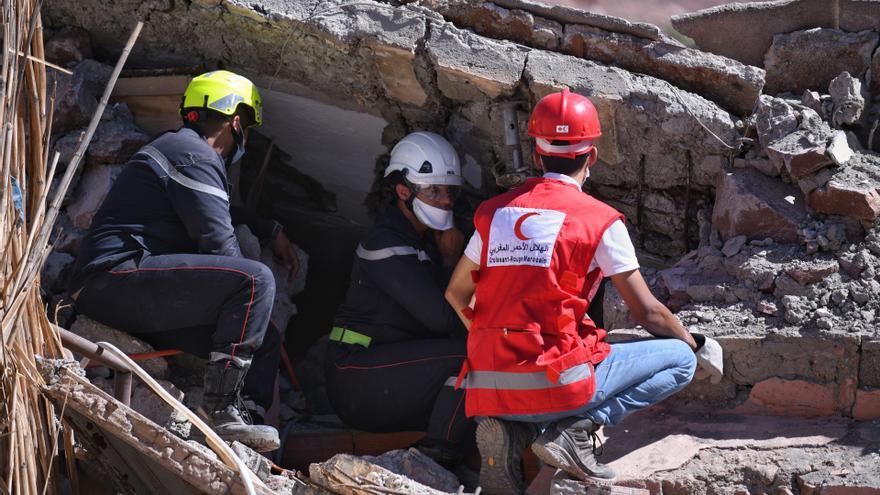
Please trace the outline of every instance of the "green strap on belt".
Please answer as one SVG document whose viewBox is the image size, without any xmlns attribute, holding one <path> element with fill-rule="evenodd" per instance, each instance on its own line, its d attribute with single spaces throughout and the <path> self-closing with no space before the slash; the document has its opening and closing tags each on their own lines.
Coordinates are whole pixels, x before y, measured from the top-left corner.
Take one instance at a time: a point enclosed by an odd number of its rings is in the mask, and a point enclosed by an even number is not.
<svg viewBox="0 0 880 495">
<path fill-rule="evenodd" d="M 361 345 L 366 348 L 368 348 L 371 342 L 372 338 L 366 335 L 347 329 L 340 327 L 333 327 L 329 337 L 331 341 L 341 342 L 347 344 L 352 344 Z"/>
</svg>

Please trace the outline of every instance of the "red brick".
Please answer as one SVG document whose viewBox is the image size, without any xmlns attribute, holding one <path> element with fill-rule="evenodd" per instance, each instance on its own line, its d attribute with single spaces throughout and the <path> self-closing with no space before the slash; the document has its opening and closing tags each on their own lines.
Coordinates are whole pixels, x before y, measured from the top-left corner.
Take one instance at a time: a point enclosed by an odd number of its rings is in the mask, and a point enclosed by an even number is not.
<svg viewBox="0 0 880 495">
<path fill-rule="evenodd" d="M 841 412 L 838 400 L 840 392 L 839 387 L 835 384 L 821 384 L 800 380 L 788 380 L 774 377 L 760 382 L 754 385 L 746 402 L 737 408 L 736 412 L 748 414 L 772 414 L 776 415 L 809 417 L 814 416 L 830 416 L 837 415 Z"/>
<path fill-rule="evenodd" d="M 853 418 L 860 420 L 870 420 L 880 418 L 880 390 L 870 390 L 860 389 L 856 391 L 855 405 L 853 409 Z"/>
<path fill-rule="evenodd" d="M 880 195 L 874 187 L 848 184 L 832 180 L 828 184 L 813 191 L 809 196 L 809 206 L 819 213 L 848 216 L 868 220 L 872 220 L 880 214 Z"/>
</svg>

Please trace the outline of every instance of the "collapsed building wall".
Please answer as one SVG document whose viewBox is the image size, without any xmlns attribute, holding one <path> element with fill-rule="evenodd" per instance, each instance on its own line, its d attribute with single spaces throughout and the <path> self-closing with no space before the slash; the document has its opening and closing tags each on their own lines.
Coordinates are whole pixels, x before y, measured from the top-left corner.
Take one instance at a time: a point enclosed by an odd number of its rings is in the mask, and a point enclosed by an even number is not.
<svg viewBox="0 0 880 495">
<path fill-rule="evenodd" d="M 648 36 L 664 38 L 664 50 L 681 49 L 656 31 L 604 16 L 553 13 L 562 35 L 566 30 L 590 28 L 593 35 L 627 37 L 633 61 L 629 68 L 670 77 L 680 88 L 658 79 L 547 50 L 481 36 L 445 20 L 438 12 L 414 4 L 396 7 L 371 1 L 345 6 L 328 2 L 248 3 L 200 1 L 190 2 L 123 2 L 110 9 L 98 2 L 52 3 L 45 8 L 48 26 L 76 25 L 89 30 L 96 45 L 112 52 L 123 38 L 132 13 L 148 21 L 131 61 L 141 66 L 199 65 L 228 67 L 253 77 L 261 88 L 313 98 L 340 107 L 374 114 L 388 121 L 380 143 L 388 147 L 411 130 L 426 129 L 444 133 L 462 153 L 465 164 L 478 164 L 480 180 L 471 203 L 495 193 L 493 168 L 511 162 L 511 151 L 505 141 L 501 102 L 523 100 L 519 113 L 522 155 L 531 163 L 524 125 L 530 103 L 565 84 L 594 98 L 600 109 L 605 133 L 599 144 L 601 164 L 594 169 L 595 194 L 614 201 L 637 230 L 640 248 L 665 258 L 679 256 L 699 243 L 698 230 L 689 227 L 710 204 L 714 177 L 729 157 L 729 145 L 735 144 L 737 118 L 705 98 L 686 90 L 688 77 L 672 77 L 676 73 L 706 78 L 706 71 L 744 80 L 742 95 L 727 98 L 708 94 L 739 113 L 754 102 L 763 80 L 762 71 L 735 63 L 745 74 L 731 76 L 731 69 L 703 63 L 702 72 L 666 59 L 656 62 Z M 620 194 L 622 188 L 637 190 L 637 194 Z M 288 136 L 292 142 L 308 136 Z M 618 29 L 617 35 L 601 29 Z M 651 71 L 650 63 L 662 68 Z"/>
<path fill-rule="evenodd" d="M 867 122 L 862 82 L 867 80 L 867 69 L 835 77 L 828 86 L 811 86 L 805 94 L 760 95 L 766 72 L 719 56 L 684 47 L 650 26 L 522 0 L 500 0 L 496 3 L 425 0 L 418 5 L 298 3 L 244 5 L 234 2 L 133 2 L 109 9 L 90 2 L 46 6 L 50 25 L 85 27 L 101 49 L 112 51 L 124 36 L 127 8 L 150 21 L 134 58 L 140 66 L 220 66 L 242 71 L 278 97 L 303 96 L 346 110 L 373 114 L 386 123 L 379 145 L 389 146 L 411 130 L 428 129 L 446 134 L 464 156 L 470 206 L 496 192 L 495 175 L 509 173 L 512 151 L 505 139 L 503 104 L 517 103 L 522 157 L 530 161 L 524 125 L 529 104 L 564 85 L 593 98 L 603 123 L 599 164 L 592 171 L 590 191 L 625 213 L 644 264 L 663 266 L 697 247 L 669 270 L 645 270 L 646 279 L 694 328 L 724 336 L 729 361 L 739 365 L 719 387 L 692 386 L 693 397 L 713 397 L 703 404 L 742 405 L 753 397 L 765 411 L 780 410 L 771 400 L 780 388 L 805 387 L 826 399 L 810 406 L 823 413 L 873 418 L 879 395 L 873 370 L 880 305 L 872 221 L 880 214 L 878 157 L 864 147 Z M 785 372 L 766 364 L 806 352 L 817 357 L 817 366 L 793 366 Z M 384 163 L 369 155 L 357 177 L 377 177 Z M 829 342 L 845 362 L 828 369 L 821 351 Z M 849 59 L 828 57 L 830 71 L 846 70 Z M 310 137 L 277 133 L 273 139 L 295 143 Z M 337 260 L 353 251 L 349 246 L 331 243 Z M 106 186 L 112 179 L 112 168 L 90 179 Z M 97 204 L 67 210 L 75 221 Z M 331 230 L 326 228 L 310 230 L 325 246 Z M 282 129 L 299 116 L 275 114 Z M 783 75 L 781 66 L 770 66 L 766 77 Z M 878 35 L 862 35 L 872 52 Z M 624 314 L 607 327 L 628 326 Z M 323 325 L 306 331 L 324 333 Z"/>
</svg>

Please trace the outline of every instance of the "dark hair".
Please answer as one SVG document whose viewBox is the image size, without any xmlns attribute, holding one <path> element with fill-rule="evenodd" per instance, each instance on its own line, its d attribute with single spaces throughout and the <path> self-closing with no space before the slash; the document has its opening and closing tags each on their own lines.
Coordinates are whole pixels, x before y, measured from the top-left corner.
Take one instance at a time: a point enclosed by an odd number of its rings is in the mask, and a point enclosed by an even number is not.
<svg viewBox="0 0 880 495">
<path fill-rule="evenodd" d="M 246 105 L 240 104 L 232 116 L 228 116 L 212 109 L 200 108 L 184 109 L 184 113 L 191 111 L 197 112 L 198 116 L 198 121 L 192 122 L 183 117 L 183 126 L 193 130 L 203 137 L 207 137 L 212 136 L 218 132 L 226 122 L 229 122 L 236 115 L 240 116 L 245 126 L 254 121 L 254 112 Z"/>
<path fill-rule="evenodd" d="M 584 165 L 591 154 L 587 153 L 582 155 L 579 155 L 572 159 L 563 157 L 553 156 L 547 156 L 541 155 L 540 158 L 545 171 L 567 175 L 570 175 L 578 171 Z M 569 141 L 561 140 L 555 140 L 550 143 L 553 145 L 561 145 L 563 146 L 571 144 Z"/>
</svg>

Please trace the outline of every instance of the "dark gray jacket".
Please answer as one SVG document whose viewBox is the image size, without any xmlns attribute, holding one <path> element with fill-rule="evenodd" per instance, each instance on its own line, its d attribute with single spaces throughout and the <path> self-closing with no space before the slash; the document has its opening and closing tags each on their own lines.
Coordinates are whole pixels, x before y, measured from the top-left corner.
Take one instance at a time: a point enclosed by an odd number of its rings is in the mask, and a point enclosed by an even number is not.
<svg viewBox="0 0 880 495">
<path fill-rule="evenodd" d="M 252 211 L 230 206 L 225 162 L 204 138 L 191 129 L 184 128 L 160 136 L 133 156 L 122 171 L 93 219 L 90 229 L 80 247 L 70 287 L 71 294 L 80 288 L 89 273 L 109 268 L 125 260 L 149 254 L 195 253 L 242 257 L 233 226 L 245 222 L 260 240 L 267 240 L 277 234 L 278 226 L 274 221 L 261 219 Z"/>
<path fill-rule="evenodd" d="M 378 217 L 372 229 L 359 245 L 354 258 L 350 285 L 344 302 L 337 311 L 334 324 L 372 337 L 372 344 L 395 342 L 423 338 L 456 337 L 465 338 L 466 330 L 455 312 L 443 296 L 451 274 L 451 269 L 443 267 L 437 249 L 430 236 L 419 236 L 411 224 L 397 208 L 391 207 Z"/>
</svg>

